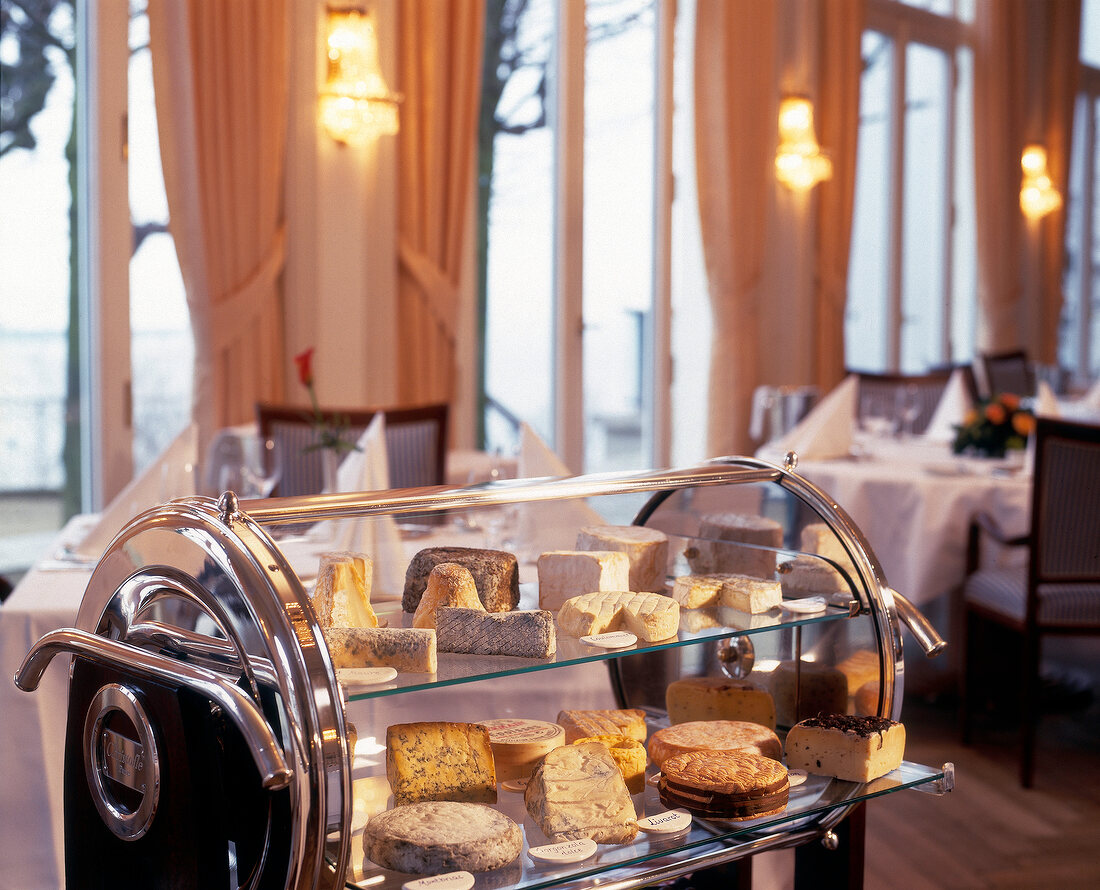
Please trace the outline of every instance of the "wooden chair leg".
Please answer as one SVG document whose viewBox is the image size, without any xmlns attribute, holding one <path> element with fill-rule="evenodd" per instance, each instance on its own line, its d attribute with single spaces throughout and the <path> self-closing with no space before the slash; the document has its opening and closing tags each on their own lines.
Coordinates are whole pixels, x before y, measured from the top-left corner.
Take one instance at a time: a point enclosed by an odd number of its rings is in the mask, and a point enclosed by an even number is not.
<svg viewBox="0 0 1100 890">
<path fill-rule="evenodd" d="M 1037 634 L 1031 632 L 1024 635 L 1023 669 L 1024 673 L 1020 700 L 1021 742 L 1020 782 L 1023 788 L 1033 788 L 1035 750 L 1038 721 L 1040 717 L 1039 691 L 1040 683 L 1040 640 Z"/>
</svg>

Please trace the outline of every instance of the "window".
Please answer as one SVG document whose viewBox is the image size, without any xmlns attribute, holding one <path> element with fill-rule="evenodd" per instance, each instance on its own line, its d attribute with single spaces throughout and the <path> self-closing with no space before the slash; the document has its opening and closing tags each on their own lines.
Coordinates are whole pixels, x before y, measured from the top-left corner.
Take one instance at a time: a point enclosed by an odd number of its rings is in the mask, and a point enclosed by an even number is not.
<svg viewBox="0 0 1100 890">
<path fill-rule="evenodd" d="M 4 69 L 0 139 L 0 190 L 6 198 L 0 221 L 0 340 L 6 359 L 0 366 L 0 512 L 10 524 L 0 525 L 0 571 L 16 571 L 47 542 L 68 515 L 94 508 L 126 481 L 123 462 L 106 458 L 133 449 L 136 465 L 143 466 L 178 429 L 189 410 L 190 345 L 177 264 L 168 234 L 154 128 L 150 134 L 152 102 L 144 3 L 96 4 L 55 0 L 44 18 L 29 14 L 20 0 L 6 3 L 0 54 Z M 167 318 L 175 325 L 171 337 L 188 341 L 181 347 L 144 348 L 151 317 L 162 332 Z M 125 198 L 127 187 L 124 120 L 130 119 L 129 161 L 134 228 Z M 153 414 L 147 407 L 146 393 L 154 391 L 173 407 Z M 150 373 L 163 373 L 175 354 L 180 361 L 167 377 L 147 384 Z M 128 273 L 128 261 L 138 234 L 146 232 Z M 132 392 L 135 434 L 131 435 L 127 394 Z"/>
<path fill-rule="evenodd" d="M 857 178 L 846 324 L 846 362 L 852 368 L 918 372 L 931 366 L 968 360 L 972 355 L 975 336 L 976 284 L 970 101 L 972 63 L 962 16 L 970 11 L 946 1 L 904 4 L 887 0 L 872 0 L 868 7 L 868 28 L 864 34 Z"/>
<path fill-rule="evenodd" d="M 1080 92 L 1076 103 L 1067 207 L 1066 250 L 1067 260 L 1063 292 L 1065 297 L 1059 341 L 1059 362 L 1079 387 L 1100 377 L 1100 0 L 1085 0 L 1082 7 Z"/>
</svg>

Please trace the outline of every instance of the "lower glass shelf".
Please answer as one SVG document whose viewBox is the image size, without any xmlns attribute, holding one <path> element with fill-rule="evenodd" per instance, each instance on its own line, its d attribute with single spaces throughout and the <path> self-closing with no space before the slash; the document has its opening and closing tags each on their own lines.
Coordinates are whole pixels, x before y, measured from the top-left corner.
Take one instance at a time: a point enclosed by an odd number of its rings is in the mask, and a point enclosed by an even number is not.
<svg viewBox="0 0 1100 890">
<path fill-rule="evenodd" d="M 641 832 L 632 843 L 623 845 L 601 845 L 590 859 L 575 864 L 557 865 L 535 862 L 528 854 L 529 847 L 551 843 L 527 814 L 522 794 L 500 789 L 496 809 L 518 822 L 524 834 L 523 852 L 511 865 L 475 876 L 474 890 L 497 888 L 523 888 L 527 890 L 562 886 L 614 872 L 614 880 L 642 878 L 655 860 L 674 855 L 680 862 L 744 844 L 748 853 L 759 840 L 812 828 L 824 815 L 841 807 L 909 788 L 949 790 L 954 775 L 950 764 L 937 769 L 906 761 L 897 769 L 864 785 L 810 774 L 803 784 L 791 788 L 788 807 L 782 814 L 744 822 L 735 822 L 694 819 L 688 830 L 672 837 Z M 352 781 L 356 803 L 348 879 L 349 888 L 378 888 L 396 890 L 419 876 L 383 870 L 364 858 L 361 836 L 367 816 L 386 808 L 389 791 L 385 776 L 372 776 Z M 648 783 L 644 792 L 633 797 L 639 818 L 664 812 L 656 790 Z"/>
</svg>

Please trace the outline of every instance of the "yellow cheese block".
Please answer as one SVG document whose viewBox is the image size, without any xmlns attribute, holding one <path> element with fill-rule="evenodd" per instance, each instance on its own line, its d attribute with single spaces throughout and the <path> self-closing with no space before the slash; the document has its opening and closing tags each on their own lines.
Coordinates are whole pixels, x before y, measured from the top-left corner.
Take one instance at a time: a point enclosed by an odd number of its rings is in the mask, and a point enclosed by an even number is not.
<svg viewBox="0 0 1100 890">
<path fill-rule="evenodd" d="M 429 721 L 388 726 L 386 765 L 387 777 L 397 806 L 420 801 L 451 801 L 485 803 L 495 803 L 497 798 L 497 782 L 489 729 L 480 724 Z"/>
<path fill-rule="evenodd" d="M 673 682 L 666 688 L 666 707 L 670 722 L 676 724 L 697 721 L 725 720 L 732 721 L 746 721 L 759 724 L 774 730 L 776 725 L 775 703 L 770 693 L 753 683 L 744 680 L 709 677 L 683 678 Z"/>
</svg>

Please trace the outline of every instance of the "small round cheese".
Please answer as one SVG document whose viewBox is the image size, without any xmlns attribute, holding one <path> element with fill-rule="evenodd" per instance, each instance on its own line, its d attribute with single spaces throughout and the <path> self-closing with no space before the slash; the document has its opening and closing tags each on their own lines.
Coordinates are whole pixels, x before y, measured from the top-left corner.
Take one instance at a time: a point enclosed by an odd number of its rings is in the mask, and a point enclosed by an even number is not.
<svg viewBox="0 0 1100 890">
<path fill-rule="evenodd" d="M 519 857 L 523 842 L 521 829 L 513 820 L 488 806 L 481 804 L 446 801 L 426 801 L 401 806 L 378 814 L 369 821 L 363 835 L 364 853 L 371 861 L 382 867 L 405 873 L 436 874 L 456 870 L 480 872 L 502 867 Z"/>
<path fill-rule="evenodd" d="M 482 725 L 488 728 L 490 741 L 496 766 L 497 778 L 500 782 L 529 778 L 539 760 L 551 750 L 565 744 L 565 729 L 557 724 L 535 720 L 515 718 L 501 718 L 482 721 Z"/>
</svg>

